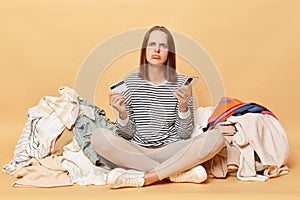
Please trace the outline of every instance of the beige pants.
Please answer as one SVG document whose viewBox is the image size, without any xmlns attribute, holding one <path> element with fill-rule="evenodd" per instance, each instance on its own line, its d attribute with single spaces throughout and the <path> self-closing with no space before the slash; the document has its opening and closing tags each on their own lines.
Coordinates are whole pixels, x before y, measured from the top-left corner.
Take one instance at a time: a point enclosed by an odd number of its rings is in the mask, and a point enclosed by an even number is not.
<svg viewBox="0 0 300 200">
<path fill-rule="evenodd" d="M 224 146 L 224 139 L 222 133 L 217 130 L 208 131 L 190 139 L 177 142 L 158 148 L 146 148 L 124 139 L 121 137 L 106 129 L 95 129 L 91 138 L 91 142 L 94 148 L 97 153 L 120 167 L 128 169 L 128 168 L 146 172 L 153 170 L 155 171 L 160 179 L 161 180 L 174 174 L 191 168 L 208 160 L 215 156 Z"/>
</svg>

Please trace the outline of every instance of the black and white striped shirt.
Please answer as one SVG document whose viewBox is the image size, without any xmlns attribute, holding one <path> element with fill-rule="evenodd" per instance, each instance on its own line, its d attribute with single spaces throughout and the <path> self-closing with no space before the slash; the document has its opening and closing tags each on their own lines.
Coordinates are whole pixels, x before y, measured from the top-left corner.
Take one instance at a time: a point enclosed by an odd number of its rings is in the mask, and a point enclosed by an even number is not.
<svg viewBox="0 0 300 200">
<path fill-rule="evenodd" d="M 124 80 L 128 89 L 122 93 L 126 97 L 125 102 L 127 109 L 128 119 L 125 121 L 118 119 L 116 124 L 117 128 L 117 134 L 142 146 L 155 148 L 184 139 L 190 138 L 193 128 L 193 99 L 191 98 L 188 104 L 189 110 L 185 113 L 180 113 L 178 110 L 178 101 L 172 94 L 182 85 L 186 78 L 182 75 L 178 75 L 178 81 L 174 83 L 167 81 L 161 84 L 157 85 L 138 77 L 137 73 L 133 73 Z"/>
</svg>

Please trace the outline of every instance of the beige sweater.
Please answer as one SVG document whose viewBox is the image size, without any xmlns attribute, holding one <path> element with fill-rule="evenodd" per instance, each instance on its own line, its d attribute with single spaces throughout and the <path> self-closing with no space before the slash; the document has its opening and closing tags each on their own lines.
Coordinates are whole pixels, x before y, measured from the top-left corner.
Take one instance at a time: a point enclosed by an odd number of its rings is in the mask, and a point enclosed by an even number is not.
<svg viewBox="0 0 300 200">
<path fill-rule="evenodd" d="M 245 138 L 245 144 L 238 148 L 233 135 L 235 134 L 224 134 L 226 140 L 227 154 L 223 152 L 222 154 L 218 155 L 205 164 L 207 170 L 215 177 L 225 177 L 229 169 L 235 165 L 237 170 L 239 168 L 239 176 L 243 176 L 243 172 L 249 176 L 249 169 L 253 172 L 253 164 L 255 168 L 255 162 L 252 156 L 254 155 L 251 153 L 240 152 L 244 149 L 252 149 L 256 152 L 260 159 L 264 169 L 264 176 L 269 177 L 276 177 L 288 173 L 289 169 L 286 165 L 289 152 L 289 146 L 287 136 L 283 128 L 277 119 L 269 115 L 258 114 L 254 113 L 248 113 L 241 116 L 231 116 L 226 122 L 236 124 L 237 123 L 236 127 L 242 132 Z M 246 161 L 254 163 L 247 163 L 251 165 L 245 165 Z M 255 174 L 250 175 L 255 177 Z M 249 158 L 246 158 L 248 154 Z"/>
</svg>

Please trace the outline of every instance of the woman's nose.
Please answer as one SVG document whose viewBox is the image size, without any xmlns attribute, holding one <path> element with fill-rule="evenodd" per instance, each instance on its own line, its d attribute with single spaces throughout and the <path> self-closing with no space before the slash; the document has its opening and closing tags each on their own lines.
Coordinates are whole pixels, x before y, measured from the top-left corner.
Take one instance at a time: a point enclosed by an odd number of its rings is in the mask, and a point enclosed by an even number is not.
<svg viewBox="0 0 300 200">
<path fill-rule="evenodd" d="M 160 49 L 159 45 L 156 45 L 154 50 L 156 51 L 154 52 L 159 52 L 160 50 Z"/>
</svg>

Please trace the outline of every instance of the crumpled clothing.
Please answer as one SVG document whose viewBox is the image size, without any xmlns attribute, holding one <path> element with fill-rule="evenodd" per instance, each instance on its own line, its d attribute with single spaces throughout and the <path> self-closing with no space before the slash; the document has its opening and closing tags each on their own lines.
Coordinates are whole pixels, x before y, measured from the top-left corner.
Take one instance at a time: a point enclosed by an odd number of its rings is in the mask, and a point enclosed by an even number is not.
<svg viewBox="0 0 300 200">
<path fill-rule="evenodd" d="M 74 141 L 64 147 L 64 151 L 63 156 L 62 165 L 69 173 L 71 177 L 72 183 L 75 183 L 79 185 L 106 185 L 107 173 L 108 175 L 109 170 L 108 168 L 102 167 L 97 167 L 91 163 L 89 159 L 84 155 L 81 148 L 80 148 L 75 140 L 72 140 Z"/>
<path fill-rule="evenodd" d="M 63 168 L 61 164 L 62 157 L 52 156 L 48 156 L 47 158 L 41 159 L 32 158 L 27 162 L 23 165 L 17 167 L 15 175 L 18 179 L 13 185 L 15 187 L 51 187 L 68 186 L 72 185 L 71 178 L 66 169 Z"/>
<path fill-rule="evenodd" d="M 289 150 L 287 136 L 283 128 L 277 119 L 270 115 L 255 113 L 248 113 L 241 116 L 232 116 L 225 121 L 227 125 L 231 124 L 237 127 L 238 130 L 244 134 L 237 134 L 234 139 L 235 132 L 224 131 L 228 133 L 223 133 L 225 140 L 227 155 L 223 154 L 218 155 L 210 160 L 204 165 L 210 174 L 215 177 L 222 178 L 226 177 L 226 175 L 236 175 L 241 180 L 245 179 L 252 180 L 265 181 L 269 178 L 277 177 L 288 173 L 290 169 L 286 166 Z M 251 149 L 246 153 L 241 154 L 240 149 L 245 148 Z M 257 176 L 257 174 L 263 174 L 263 176 Z M 221 127 L 224 128 L 224 126 L 217 126 L 217 128 Z M 245 170 L 245 166 L 250 167 Z M 251 163 L 250 166 L 246 163 Z"/>
<path fill-rule="evenodd" d="M 14 174 L 15 170 L 19 165 L 23 164 L 32 158 L 42 158 L 49 155 L 54 147 L 55 140 L 62 132 L 65 128 L 61 121 L 54 112 L 50 114 L 47 118 L 43 118 L 39 107 L 36 106 L 29 109 L 27 113 L 28 115 L 28 119 L 19 138 L 17 143 L 15 147 L 13 160 L 9 163 L 2 167 L 2 171 L 10 174 Z"/>
<path fill-rule="evenodd" d="M 70 88 L 66 86 L 63 87 L 60 87 L 58 90 L 61 95 L 62 96 L 58 97 L 46 96 L 41 99 L 39 103 L 39 106 L 43 114 L 43 117 L 46 118 L 52 113 L 55 112 L 56 114 L 65 126 L 70 130 L 72 126 L 75 122 L 78 116 L 79 112 L 79 105 L 78 100 L 79 96 L 75 90 Z"/>
<path fill-rule="evenodd" d="M 206 106 L 208 107 L 200 107 L 195 110 L 194 115 L 194 127 L 192 135 L 192 137 L 194 137 L 204 132 L 203 129 L 203 128 L 207 127 L 208 120 L 211 115 L 213 112 L 215 108 L 216 107 L 210 106 Z"/>
<path fill-rule="evenodd" d="M 283 128 L 277 119 L 270 115 L 266 115 L 253 113 L 248 113 L 242 116 L 233 116 L 228 119 L 229 122 L 239 124 L 240 128 L 244 133 L 248 140 L 249 144 L 257 154 L 260 160 L 260 162 L 265 168 L 263 174 L 268 177 L 274 177 L 282 175 L 287 174 L 289 170 L 286 165 L 288 157 L 289 151 L 289 146 L 287 136 Z"/>
<path fill-rule="evenodd" d="M 247 137 L 243 131 L 239 124 L 236 124 L 237 131 L 233 137 L 233 142 L 235 146 L 239 149 L 240 153 L 240 160 L 239 167 L 237 172 L 237 176 L 239 180 L 250 181 L 264 181 L 268 180 L 268 176 L 263 176 L 256 173 L 256 169 L 254 151 L 252 147 L 251 148 L 250 143 Z"/>
<path fill-rule="evenodd" d="M 27 153 L 31 156 L 29 157 L 38 158 L 42 158 L 50 154 L 54 147 L 55 141 L 58 136 L 62 133 L 65 128 L 64 124 L 61 121 L 57 116 L 57 114 L 53 112 L 46 118 L 42 117 L 42 115 L 40 115 L 39 120 L 36 124 L 33 124 L 30 136 L 29 137 L 29 141 L 31 141 L 27 147 Z M 30 112 L 34 109 L 36 111 L 41 108 L 37 106 L 35 107 L 30 109 L 29 113 Z"/>
<path fill-rule="evenodd" d="M 85 99 L 86 100 L 81 100 L 79 101 L 80 105 L 84 105 L 89 107 L 93 109 L 95 117 L 95 119 L 92 119 L 85 115 L 79 116 L 77 120 L 73 129 L 74 137 L 74 138 L 82 150 L 85 156 L 95 165 L 108 165 L 113 168 L 117 166 L 99 155 L 94 149 L 91 144 L 90 139 L 93 132 L 95 130 L 98 128 L 105 128 L 113 131 L 114 132 L 116 131 L 116 127 L 114 123 L 112 123 L 109 119 L 105 117 L 105 111 L 101 109 L 96 106 L 90 101 Z"/>
<path fill-rule="evenodd" d="M 51 154 L 56 140 L 66 127 L 69 129 L 72 127 L 79 116 L 85 116 L 93 120 L 95 119 L 94 109 L 88 106 L 79 104 L 80 97 L 78 95 L 76 91 L 65 86 L 58 89 L 62 97 L 51 97 L 47 96 L 42 98 L 37 106 L 30 108 L 27 113 L 28 119 L 15 147 L 13 160 L 3 166 L 2 171 L 12 175 L 18 166 L 27 162 L 31 158 L 42 158 Z"/>
</svg>

